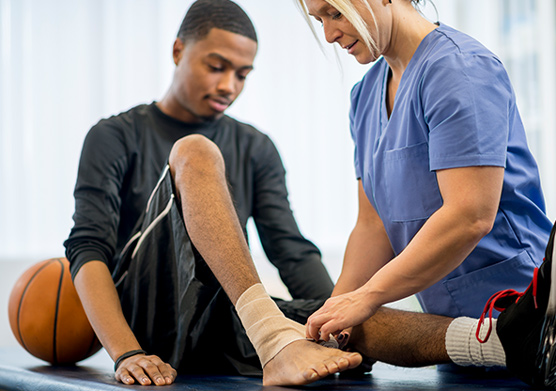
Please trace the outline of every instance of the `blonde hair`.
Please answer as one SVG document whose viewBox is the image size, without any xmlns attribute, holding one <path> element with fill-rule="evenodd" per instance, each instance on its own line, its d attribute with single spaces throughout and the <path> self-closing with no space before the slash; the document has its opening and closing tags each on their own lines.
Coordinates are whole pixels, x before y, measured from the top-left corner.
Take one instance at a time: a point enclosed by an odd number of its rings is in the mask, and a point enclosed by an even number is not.
<svg viewBox="0 0 556 391">
<path fill-rule="evenodd" d="M 379 29 L 372 9 L 366 0 L 324 0 L 330 5 L 343 15 L 353 26 L 359 34 L 363 41 L 370 50 L 377 50 L 377 45 L 370 33 L 368 25 L 352 2 L 357 1 L 364 5 L 369 12 L 373 20 L 375 29 Z M 312 24 L 304 0 L 298 0 L 298 4 L 303 12 L 306 19 L 315 37 L 318 37 L 313 25 Z"/>
</svg>

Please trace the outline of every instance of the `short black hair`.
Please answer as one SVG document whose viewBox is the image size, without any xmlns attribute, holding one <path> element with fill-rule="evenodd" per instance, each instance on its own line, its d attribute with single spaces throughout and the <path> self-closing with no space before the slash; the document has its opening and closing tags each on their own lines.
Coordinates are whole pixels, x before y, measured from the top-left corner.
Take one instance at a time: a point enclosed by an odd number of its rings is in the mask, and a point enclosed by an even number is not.
<svg viewBox="0 0 556 391">
<path fill-rule="evenodd" d="M 207 36 L 212 28 L 216 28 L 242 35 L 258 42 L 255 29 L 251 20 L 242 8 L 231 0 L 197 0 L 192 5 L 187 12 L 178 31 L 177 37 L 184 42 L 191 39 L 195 40 L 199 40 Z"/>
</svg>

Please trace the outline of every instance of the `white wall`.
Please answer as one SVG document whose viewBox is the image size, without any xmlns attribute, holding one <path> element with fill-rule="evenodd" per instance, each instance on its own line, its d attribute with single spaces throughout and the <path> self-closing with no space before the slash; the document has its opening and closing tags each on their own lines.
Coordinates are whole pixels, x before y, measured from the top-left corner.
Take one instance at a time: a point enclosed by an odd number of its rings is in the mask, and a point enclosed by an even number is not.
<svg viewBox="0 0 556 391">
<path fill-rule="evenodd" d="M 0 0 L 0 346 L 15 344 L 5 318 L 9 288 L 24 269 L 34 262 L 65 253 L 62 244 L 69 232 L 73 207 L 72 193 L 82 141 L 89 128 L 100 119 L 141 103 L 159 99 L 169 85 L 173 70 L 171 51 L 174 37 L 191 0 Z M 259 33 L 259 54 L 243 94 L 228 113 L 254 125 L 273 138 L 285 161 L 291 203 L 302 232 L 323 250 L 324 261 L 335 279 L 339 274 L 343 249 L 356 215 L 356 186 L 352 164 L 353 151 L 348 128 L 349 90 L 368 68 L 358 64 L 344 53 L 335 54 L 328 46 L 322 53 L 293 0 L 238 0 L 252 18 Z M 502 48 L 506 37 L 500 35 L 500 4 L 516 3 L 512 0 L 483 1 L 435 0 L 442 21 L 472 34 L 495 52 Z M 549 172 L 554 144 L 554 117 L 537 148 L 543 172 Z M 252 246 L 260 273 L 276 294 L 284 294 L 283 288 L 275 282 L 275 272 L 266 263 L 257 243 L 253 241 Z M 554 25 L 554 13 L 542 13 L 544 32 Z M 549 180 L 549 207 L 554 210 L 556 186 Z M 543 62 L 554 83 L 554 57 Z M 554 44 L 554 34 L 544 34 L 545 45 Z M 554 8 L 553 0 L 541 0 L 545 7 Z M 554 98 L 545 86 L 545 101 Z M 555 106 L 542 107 L 545 115 Z M 426 14 L 435 14 L 429 5 Z"/>
<path fill-rule="evenodd" d="M 88 1 L 58 0 L 52 3 L 33 0 L 0 0 L 2 20 L 1 29 L 1 139 L 2 187 L 0 207 L 2 248 L 0 254 L 2 260 L 36 258 L 59 255 L 64 251 L 61 244 L 70 230 L 73 205 L 72 193 L 82 140 L 89 128 L 102 117 L 117 113 L 139 103 L 159 99 L 169 84 L 173 69 L 171 50 L 176 31 L 190 1 Z M 366 69 L 350 61 L 343 65 L 344 79 L 335 76 L 341 73 L 332 53 L 327 60 L 319 49 L 292 1 L 271 8 L 259 0 L 242 0 L 242 4 L 256 22 L 261 42 L 256 67 L 243 94 L 228 113 L 253 124 L 272 136 L 281 152 L 288 170 L 292 204 L 305 231 L 334 247 L 344 241 L 336 235 L 350 227 L 354 209 L 351 202 L 355 187 L 351 162 L 352 147 L 347 128 L 348 92 Z"/>
</svg>

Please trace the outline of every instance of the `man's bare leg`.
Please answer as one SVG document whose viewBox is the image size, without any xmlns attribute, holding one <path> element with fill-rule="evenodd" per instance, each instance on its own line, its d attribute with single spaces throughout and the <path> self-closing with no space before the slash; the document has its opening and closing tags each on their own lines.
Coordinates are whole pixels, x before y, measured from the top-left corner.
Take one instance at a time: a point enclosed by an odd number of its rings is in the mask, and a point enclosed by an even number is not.
<svg viewBox="0 0 556 391">
<path fill-rule="evenodd" d="M 355 349 L 371 359 L 398 366 L 415 367 L 447 363 L 451 362 L 445 347 L 445 338 L 447 330 L 453 319 L 448 317 L 404 311 L 383 307 L 373 316 L 361 325 L 354 328 L 350 341 Z"/>
<path fill-rule="evenodd" d="M 225 175 L 224 162 L 218 147 L 204 136 L 194 135 L 179 140 L 174 146 L 171 152 L 169 162 L 176 189 L 177 196 L 182 208 L 184 220 L 190 238 L 235 306 L 239 298 L 246 290 L 260 282 L 230 196 Z M 298 340 L 287 345 L 263 367 L 263 384 L 268 385 L 292 385 L 309 383 L 334 373 L 355 367 L 361 363 L 361 355 L 322 347 L 314 343 L 303 340 Z"/>
<path fill-rule="evenodd" d="M 192 242 L 203 257 L 234 305 L 242 293 L 251 286 L 260 282 L 242 231 L 228 190 L 223 158 L 217 146 L 203 136 L 193 135 L 177 141 L 171 152 L 169 160 L 170 169 L 176 189 L 176 195 L 181 206 L 185 225 Z"/>
</svg>

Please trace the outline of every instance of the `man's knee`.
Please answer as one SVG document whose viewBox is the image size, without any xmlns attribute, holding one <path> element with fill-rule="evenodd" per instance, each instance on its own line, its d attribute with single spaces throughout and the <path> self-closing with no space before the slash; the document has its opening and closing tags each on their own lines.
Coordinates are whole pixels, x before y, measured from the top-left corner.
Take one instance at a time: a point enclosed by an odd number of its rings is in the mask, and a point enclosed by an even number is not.
<svg viewBox="0 0 556 391">
<path fill-rule="evenodd" d="M 169 160 L 170 169 L 174 175 L 181 168 L 193 169 L 197 168 L 205 170 L 213 168 L 218 169 L 223 167 L 224 163 L 221 151 L 215 143 L 202 135 L 194 134 L 182 138 L 175 142 L 170 153 Z"/>
</svg>

